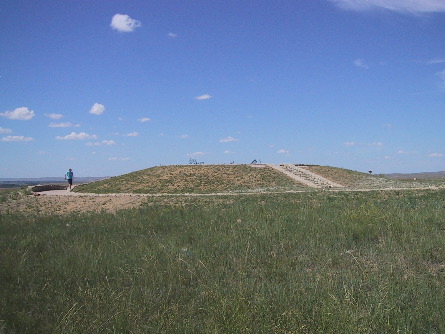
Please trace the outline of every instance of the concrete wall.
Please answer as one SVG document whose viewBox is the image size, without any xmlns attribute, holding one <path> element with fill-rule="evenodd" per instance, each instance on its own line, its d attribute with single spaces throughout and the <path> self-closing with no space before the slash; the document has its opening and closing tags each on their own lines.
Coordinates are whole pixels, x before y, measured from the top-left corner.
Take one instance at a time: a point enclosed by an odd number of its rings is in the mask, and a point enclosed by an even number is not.
<svg viewBox="0 0 445 334">
<path fill-rule="evenodd" d="M 65 190 L 67 189 L 67 185 L 57 184 L 47 184 L 45 185 L 38 185 L 31 187 L 31 189 L 33 192 L 37 192 L 53 190 Z"/>
</svg>

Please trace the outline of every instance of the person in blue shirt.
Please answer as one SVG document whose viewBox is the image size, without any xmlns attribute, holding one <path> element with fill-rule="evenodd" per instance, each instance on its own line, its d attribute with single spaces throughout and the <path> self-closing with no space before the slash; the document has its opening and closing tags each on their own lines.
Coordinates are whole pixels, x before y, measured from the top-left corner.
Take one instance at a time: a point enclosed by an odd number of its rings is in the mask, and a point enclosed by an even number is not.
<svg viewBox="0 0 445 334">
<path fill-rule="evenodd" d="M 74 174 L 72 170 L 73 169 L 69 169 L 65 174 L 65 180 L 67 180 L 69 185 L 69 189 L 71 190 L 73 182 L 73 178 Z"/>
</svg>

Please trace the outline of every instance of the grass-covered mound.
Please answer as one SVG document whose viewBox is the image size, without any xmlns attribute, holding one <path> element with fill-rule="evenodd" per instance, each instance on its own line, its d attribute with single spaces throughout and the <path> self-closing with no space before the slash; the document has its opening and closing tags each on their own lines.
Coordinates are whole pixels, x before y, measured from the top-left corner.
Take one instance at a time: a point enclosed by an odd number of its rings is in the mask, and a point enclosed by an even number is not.
<svg viewBox="0 0 445 334">
<path fill-rule="evenodd" d="M 441 186 L 445 185 L 445 179 L 437 179 L 433 181 L 412 179 L 399 180 L 387 178 L 383 175 L 376 175 L 330 166 L 321 166 L 311 165 L 306 167 L 312 172 L 344 186 L 350 189 L 385 189 L 394 188 L 394 189 L 401 188 L 426 188 L 430 186 Z"/>
<path fill-rule="evenodd" d="M 9 333 L 319 333 L 445 333 L 445 228 L 444 191 L 410 191 L 376 192 L 313 192 L 309 193 L 213 197 L 153 197 L 144 208 L 107 213 L 48 216 L 0 215 L 0 332 Z"/>
<path fill-rule="evenodd" d="M 150 168 L 76 187 L 75 191 L 81 192 L 102 193 L 164 193 L 168 194 L 191 193 L 243 192 L 258 191 L 277 191 L 302 189 L 306 187 L 299 183 L 267 166 L 255 167 L 248 165 L 180 165 L 178 166 L 160 166 Z"/>
</svg>

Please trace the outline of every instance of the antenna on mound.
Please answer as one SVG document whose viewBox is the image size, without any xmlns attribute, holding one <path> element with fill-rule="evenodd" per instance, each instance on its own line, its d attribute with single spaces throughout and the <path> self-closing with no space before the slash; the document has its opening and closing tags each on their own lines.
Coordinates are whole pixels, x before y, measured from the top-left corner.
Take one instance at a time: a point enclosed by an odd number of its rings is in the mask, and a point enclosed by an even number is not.
<svg viewBox="0 0 445 334">
<path fill-rule="evenodd" d="M 195 159 L 191 158 L 189 160 L 189 164 L 195 165 L 204 164 L 204 162 L 199 162 Z"/>
</svg>

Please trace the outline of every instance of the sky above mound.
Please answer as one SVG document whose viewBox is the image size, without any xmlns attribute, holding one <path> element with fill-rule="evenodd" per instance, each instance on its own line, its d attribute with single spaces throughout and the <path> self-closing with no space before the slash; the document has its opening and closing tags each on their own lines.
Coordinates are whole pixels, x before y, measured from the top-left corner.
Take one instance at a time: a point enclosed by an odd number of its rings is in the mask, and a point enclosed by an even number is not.
<svg viewBox="0 0 445 334">
<path fill-rule="evenodd" d="M 264 162 L 321 164 L 377 173 L 433 171 L 445 170 L 445 2 L 441 0 L 267 0 L 245 1 L 223 0 L 162 0 L 53 1 L 5 0 L 1 4 L 0 38 L 0 151 L 2 158 L 0 177 L 37 177 L 63 175 L 69 167 L 79 176 L 117 175 L 157 165 L 188 164 L 190 159 L 208 164 Z"/>
</svg>

